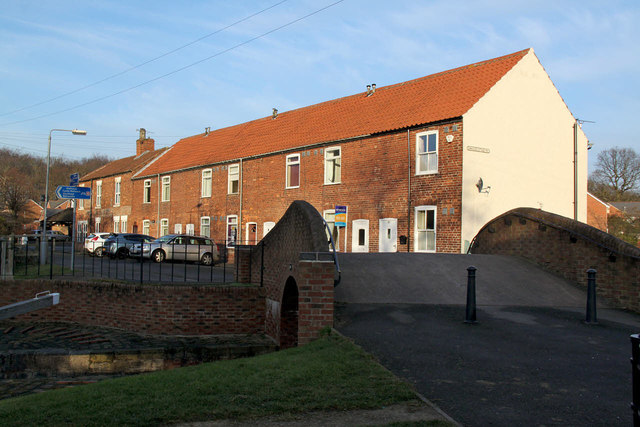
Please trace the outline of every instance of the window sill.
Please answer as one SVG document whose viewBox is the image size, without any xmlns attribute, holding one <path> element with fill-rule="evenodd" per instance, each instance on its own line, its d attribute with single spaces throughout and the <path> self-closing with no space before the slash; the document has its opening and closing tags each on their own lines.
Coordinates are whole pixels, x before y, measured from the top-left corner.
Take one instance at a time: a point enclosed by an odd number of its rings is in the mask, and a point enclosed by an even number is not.
<svg viewBox="0 0 640 427">
<path fill-rule="evenodd" d="M 436 171 L 416 172 L 415 176 L 433 175 L 437 175 L 439 173 L 436 169 Z"/>
<path fill-rule="evenodd" d="M 325 182 L 324 185 L 337 185 L 341 184 L 341 182 Z"/>
<path fill-rule="evenodd" d="M 290 187 L 285 187 L 285 190 L 296 189 L 300 188 L 300 186 L 294 186 Z"/>
</svg>

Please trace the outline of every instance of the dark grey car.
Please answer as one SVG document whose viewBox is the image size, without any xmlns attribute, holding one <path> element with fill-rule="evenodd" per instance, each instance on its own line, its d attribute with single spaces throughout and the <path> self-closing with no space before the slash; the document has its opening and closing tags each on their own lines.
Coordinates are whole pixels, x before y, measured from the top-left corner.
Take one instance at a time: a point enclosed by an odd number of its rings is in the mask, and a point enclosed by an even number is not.
<svg viewBox="0 0 640 427">
<path fill-rule="evenodd" d="M 119 234 L 114 234 L 105 240 L 104 245 L 107 254 L 112 258 L 119 257 L 117 258 L 123 259 L 129 256 L 131 247 L 137 244 L 148 243 L 154 241 L 154 237 L 142 234 L 128 233 L 121 233 Z"/>
</svg>

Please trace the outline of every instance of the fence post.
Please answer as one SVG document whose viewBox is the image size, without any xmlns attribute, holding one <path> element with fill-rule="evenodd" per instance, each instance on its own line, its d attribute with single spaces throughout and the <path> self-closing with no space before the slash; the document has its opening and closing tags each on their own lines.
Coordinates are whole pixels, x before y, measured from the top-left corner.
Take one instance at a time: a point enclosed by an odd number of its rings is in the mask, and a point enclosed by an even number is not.
<svg viewBox="0 0 640 427">
<path fill-rule="evenodd" d="M 631 334 L 630 338 L 632 346 L 632 356 L 630 360 L 632 367 L 632 401 L 630 405 L 633 412 L 633 427 L 640 427 L 640 373 L 639 369 L 640 355 L 640 334 Z"/>
<path fill-rule="evenodd" d="M 597 324 L 596 299 L 596 270 L 594 269 L 587 270 L 588 284 L 587 304 L 586 309 L 586 318 L 585 323 L 590 324 Z"/>
<path fill-rule="evenodd" d="M 473 324 L 477 324 L 476 315 L 476 273 L 477 267 L 471 266 L 467 268 L 468 273 L 467 292 L 466 308 L 465 317 L 465 323 Z"/>
</svg>

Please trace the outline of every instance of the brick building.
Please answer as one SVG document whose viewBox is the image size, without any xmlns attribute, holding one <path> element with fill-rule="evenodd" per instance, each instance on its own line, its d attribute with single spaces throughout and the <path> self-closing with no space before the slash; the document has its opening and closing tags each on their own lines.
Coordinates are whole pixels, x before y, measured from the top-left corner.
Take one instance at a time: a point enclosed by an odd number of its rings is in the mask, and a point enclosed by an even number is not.
<svg viewBox="0 0 640 427">
<path fill-rule="evenodd" d="M 132 184 L 132 178 L 133 174 L 151 162 L 167 149 L 154 150 L 154 139 L 147 138 L 145 129 L 140 129 L 140 136 L 136 143 L 136 155 L 116 160 L 97 169 L 82 177 L 78 186 L 91 188 L 91 200 L 77 200 L 77 235 L 82 237 L 91 232 L 105 231 L 116 232 L 142 232 L 136 218 L 130 218 L 133 208 L 133 203 L 138 201 L 133 197 Z"/>
<path fill-rule="evenodd" d="M 386 87 L 368 86 L 365 92 L 286 112 L 277 112 L 257 120 L 184 138 L 129 175 L 113 174 L 122 177 L 122 198 L 127 197 L 127 220 L 138 225 L 138 231 L 158 236 L 177 231 L 211 236 L 218 240 L 257 242 L 273 227 L 294 200 L 306 200 L 325 216 L 339 251 L 465 252 L 478 230 L 489 220 L 516 206 L 536 207 L 586 222 L 587 139 L 531 48 L 516 53 Z M 94 187 L 92 206 L 96 204 L 95 181 L 101 173 L 93 173 L 82 179 Z M 114 184 L 106 184 L 103 171 L 103 200 Z"/>
</svg>

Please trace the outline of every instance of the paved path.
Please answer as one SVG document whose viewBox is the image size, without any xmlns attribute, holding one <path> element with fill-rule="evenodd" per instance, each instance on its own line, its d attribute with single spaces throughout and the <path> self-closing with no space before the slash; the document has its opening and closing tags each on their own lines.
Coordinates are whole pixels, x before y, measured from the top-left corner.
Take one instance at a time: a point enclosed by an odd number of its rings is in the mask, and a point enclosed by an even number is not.
<svg viewBox="0 0 640 427">
<path fill-rule="evenodd" d="M 586 298 L 584 291 L 524 261 L 509 257 L 471 255 L 371 254 L 349 254 L 340 256 L 343 279 L 337 290 L 336 328 L 376 357 L 395 374 L 413 383 L 418 391 L 463 425 L 474 426 L 552 425 L 575 426 L 610 426 L 631 424 L 631 349 L 629 334 L 640 332 L 640 316 L 598 307 L 598 325 L 584 325 Z M 478 267 L 478 325 L 465 324 L 466 269 L 470 264 Z"/>
</svg>

